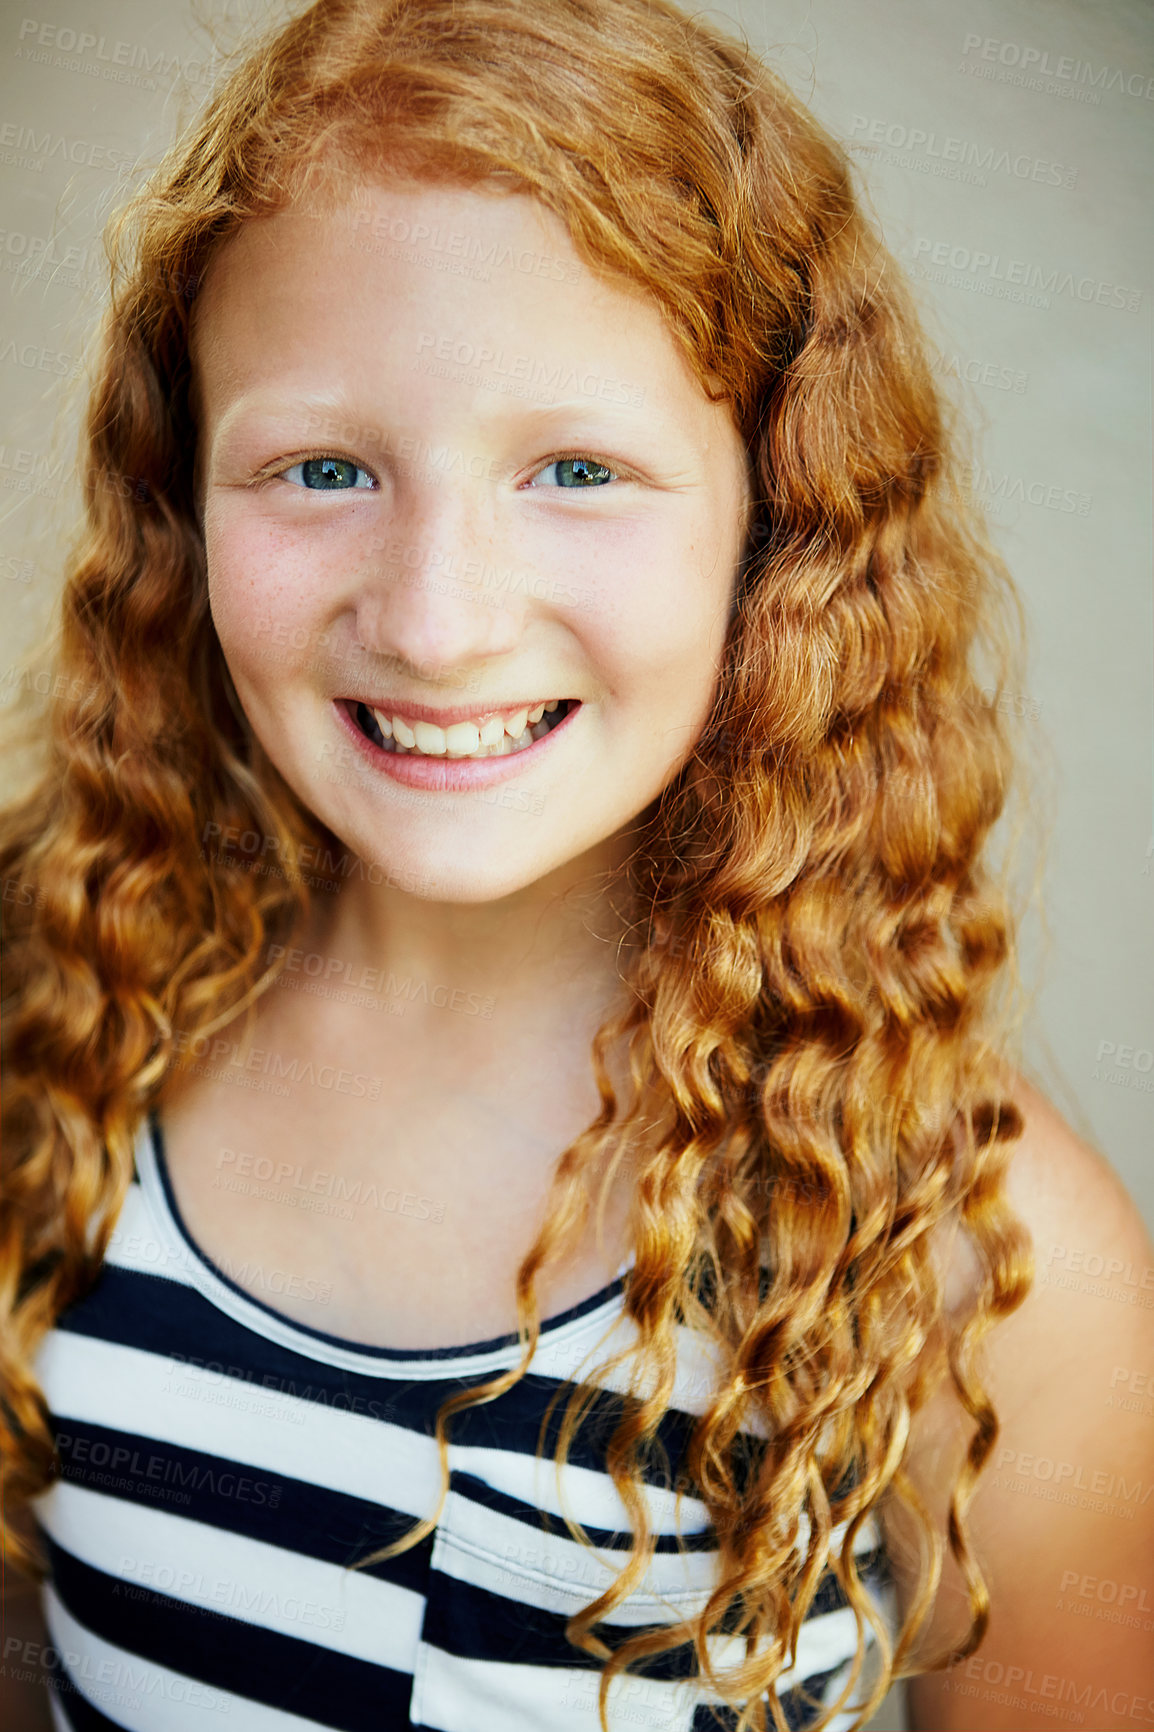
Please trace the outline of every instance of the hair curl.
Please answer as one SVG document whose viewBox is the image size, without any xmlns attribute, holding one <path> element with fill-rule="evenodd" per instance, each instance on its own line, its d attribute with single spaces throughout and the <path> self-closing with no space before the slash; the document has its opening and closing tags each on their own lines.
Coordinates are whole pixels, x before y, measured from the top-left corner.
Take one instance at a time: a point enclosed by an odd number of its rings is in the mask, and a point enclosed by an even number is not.
<svg viewBox="0 0 1154 1732">
<path fill-rule="evenodd" d="M 302 863 L 341 846 L 279 780 L 235 699 L 208 612 L 204 547 L 196 509 L 189 320 L 208 260 L 235 229 L 354 170 L 528 191 L 563 221 L 583 257 L 652 294 L 708 393 L 729 403 L 749 450 L 755 509 L 715 709 L 691 759 L 647 815 L 628 874 L 634 939 L 621 953 L 631 1004 L 593 1042 L 602 1112 L 559 1158 L 541 1232 L 516 1274 L 521 1364 L 443 1403 L 435 1428 L 448 1490 L 447 1419 L 521 1379 L 539 1337 L 536 1276 L 578 1241 L 599 1170 L 606 1186 L 626 1146 L 633 1165 L 635 1375 L 606 1459 L 635 1527 L 636 1548 L 618 1581 L 566 1626 L 575 1645 L 607 1661 L 598 1706 L 606 1726 L 608 1678 L 634 1660 L 690 1642 L 714 1683 L 705 1636 L 723 1627 L 747 1638 L 745 1662 L 717 1686 L 751 1724 L 785 1726 L 775 1690 L 824 1570 L 833 1568 L 855 1612 L 858 1679 L 870 1622 L 884 1658 L 862 1724 L 905 1661 L 936 1595 L 944 1547 L 902 1466 L 911 1419 L 948 1372 L 975 1431 L 950 1503 L 949 1543 L 969 1582 L 971 1631 L 956 1660 L 985 1635 L 989 1593 L 966 1538 L 965 1513 L 999 1427 L 974 1361 L 983 1334 L 1024 1298 L 1032 1272 L 1026 1238 L 1000 1190 L 1010 1144 L 1021 1131 L 994 1036 L 998 986 L 1014 974 L 1014 915 L 983 854 L 1007 799 L 1012 761 L 1004 724 L 977 668 L 988 654 L 997 693 L 1014 665 L 1010 582 L 959 488 L 957 454 L 906 286 L 855 198 L 844 154 L 750 51 L 653 0 L 324 0 L 259 44 L 108 232 L 113 288 L 86 424 L 85 529 L 69 567 L 42 775 L 2 816 L 0 870 L 37 890 L 4 908 L 6 1123 L 0 1246 L 0 1442 L 9 1514 L 50 1483 L 53 1440 L 32 1360 L 53 1319 L 94 1281 L 130 1180 L 135 1130 L 189 1061 L 176 1036 L 216 1032 L 272 986 L 268 944 L 290 945 L 317 889 L 339 889 L 340 869 L 313 877 Z M 720 1541 L 718 1585 L 701 1617 L 633 1636 L 612 1652 L 589 1632 L 640 1582 L 653 1546 L 639 1481 L 673 1388 L 678 1319 L 713 1339 L 721 1382 L 693 1430 L 685 1465 Z M 902 1501 L 925 1529 L 920 1586 L 895 1649 L 856 1570 L 853 1536 L 883 1499 Z M 984 1270 L 979 1301 L 948 1331 L 932 1236 L 950 1218 L 964 1224 Z M 204 847 L 230 825 L 275 839 L 276 874 Z M 573 1386 L 557 1453 L 562 1462 L 596 1383 Z M 617 1041 L 629 1051 L 630 1098 L 618 1100 L 605 1055 Z M 743 1472 L 734 1444 L 743 1429 L 765 1442 Z M 434 1527 L 439 1510 L 380 1557 L 415 1544 Z M 10 1555 L 35 1569 L 34 1552 L 9 1530 Z"/>
</svg>

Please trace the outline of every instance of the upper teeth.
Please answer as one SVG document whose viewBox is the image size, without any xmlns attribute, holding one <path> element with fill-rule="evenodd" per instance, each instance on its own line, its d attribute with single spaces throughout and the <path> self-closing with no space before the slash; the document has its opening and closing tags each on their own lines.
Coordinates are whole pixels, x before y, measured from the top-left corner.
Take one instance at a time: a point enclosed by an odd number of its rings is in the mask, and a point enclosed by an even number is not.
<svg viewBox="0 0 1154 1732">
<path fill-rule="evenodd" d="M 397 746 L 426 755 L 464 757 L 480 752 L 486 755 L 508 749 L 504 744 L 506 737 L 513 744 L 532 743 L 529 733 L 534 737 L 545 713 L 556 711 L 560 700 L 550 700 L 531 709 L 523 708 L 506 716 L 492 715 L 484 719 L 461 721 L 444 728 L 425 721 L 408 722 L 400 715 L 389 715 L 373 707 L 372 712 L 384 738 L 394 740 Z"/>
</svg>

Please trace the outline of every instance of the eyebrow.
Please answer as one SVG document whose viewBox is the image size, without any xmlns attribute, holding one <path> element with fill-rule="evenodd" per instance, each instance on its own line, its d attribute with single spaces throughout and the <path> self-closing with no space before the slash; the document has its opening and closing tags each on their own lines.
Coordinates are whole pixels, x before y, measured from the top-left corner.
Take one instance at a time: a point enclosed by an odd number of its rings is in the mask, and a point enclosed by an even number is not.
<svg viewBox="0 0 1154 1732">
<path fill-rule="evenodd" d="M 397 438 L 426 439 L 425 434 L 406 434 L 390 424 L 387 410 L 371 418 L 355 409 L 349 399 L 326 394 L 265 395 L 259 392 L 238 397 L 226 408 L 216 428 L 213 443 L 218 445 L 232 434 L 235 424 L 247 420 L 273 422 L 296 415 L 317 421 L 317 436 L 390 451 Z M 496 415 L 486 425 L 510 428 L 562 428 L 574 438 L 604 439 L 659 430 L 663 439 L 677 438 L 678 418 L 656 420 L 642 417 L 646 401 L 611 401 L 588 396 L 569 397 L 545 404 L 535 404 L 510 394 L 495 398 Z"/>
<path fill-rule="evenodd" d="M 307 394 L 265 395 L 258 393 L 243 394 L 228 405 L 221 419 L 221 427 L 243 414 L 272 417 L 299 411 L 346 420 L 352 424 L 369 424 L 351 401 L 343 397 Z M 604 395 L 594 392 L 537 404 L 513 393 L 493 393 L 495 404 L 508 410 L 510 419 L 544 419 L 594 410 L 600 407 L 637 409 L 644 405 L 644 397 L 638 398 L 637 393 L 645 388 L 607 376 L 605 382 L 616 390 L 620 388 L 626 395 Z M 590 377 L 601 378 L 591 372 Z"/>
</svg>

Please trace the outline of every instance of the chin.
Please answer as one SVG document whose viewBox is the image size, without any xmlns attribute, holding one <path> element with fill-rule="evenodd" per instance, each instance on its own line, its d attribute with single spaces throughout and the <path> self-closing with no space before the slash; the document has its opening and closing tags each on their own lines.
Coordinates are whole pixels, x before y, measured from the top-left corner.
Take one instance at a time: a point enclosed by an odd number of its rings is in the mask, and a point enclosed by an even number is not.
<svg viewBox="0 0 1154 1732">
<path fill-rule="evenodd" d="M 520 869 L 510 860 L 487 862 L 475 856 L 450 862 L 411 858 L 402 864 L 382 865 L 384 880 L 390 887 L 424 901 L 474 906 L 498 902 L 525 890 L 547 875 L 548 867 L 536 869 L 529 863 Z"/>
<path fill-rule="evenodd" d="M 560 835 L 537 834 L 547 827 L 542 814 L 513 809 L 500 815 L 502 822 L 492 825 L 455 824 L 450 832 L 422 837 L 393 838 L 394 846 L 375 852 L 380 867 L 373 869 L 370 879 L 425 901 L 477 906 L 499 902 L 553 881 L 559 892 L 588 877 L 596 877 L 615 866 L 616 852 L 614 838 L 583 837 L 567 826 Z"/>
</svg>

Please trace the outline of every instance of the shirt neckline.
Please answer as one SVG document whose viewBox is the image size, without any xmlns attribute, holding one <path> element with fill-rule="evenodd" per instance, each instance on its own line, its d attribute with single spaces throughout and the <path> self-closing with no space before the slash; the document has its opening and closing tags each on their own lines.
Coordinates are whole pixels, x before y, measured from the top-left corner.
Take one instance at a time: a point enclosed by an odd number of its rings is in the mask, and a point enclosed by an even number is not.
<svg viewBox="0 0 1154 1732">
<path fill-rule="evenodd" d="M 457 1362 L 476 1370 L 517 1364 L 521 1354 L 517 1332 L 457 1345 L 433 1348 L 398 1348 L 358 1342 L 302 1324 L 255 1296 L 225 1273 L 197 1243 L 184 1220 L 172 1185 L 158 1110 L 150 1109 L 137 1143 L 137 1172 L 149 1201 L 185 1253 L 183 1260 L 198 1289 L 216 1306 L 258 1333 L 306 1353 L 310 1357 L 356 1369 L 420 1374 L 423 1367 L 443 1372 L 455 1369 Z M 598 1322 L 616 1306 L 634 1262 L 632 1253 L 621 1265 L 613 1281 L 585 1299 L 540 1323 L 538 1345 L 559 1346 Z"/>
</svg>

